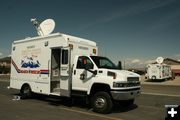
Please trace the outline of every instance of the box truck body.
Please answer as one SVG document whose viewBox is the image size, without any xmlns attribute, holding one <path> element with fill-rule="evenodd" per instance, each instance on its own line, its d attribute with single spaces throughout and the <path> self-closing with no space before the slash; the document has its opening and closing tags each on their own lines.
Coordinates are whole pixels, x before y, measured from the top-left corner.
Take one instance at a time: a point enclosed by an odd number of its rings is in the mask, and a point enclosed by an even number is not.
<svg viewBox="0 0 180 120">
<path fill-rule="evenodd" d="M 172 77 L 172 73 L 171 68 L 169 65 L 163 64 L 151 64 L 147 65 L 147 77 L 148 79 L 157 80 L 158 79 L 159 80 L 166 79 L 170 79 Z"/>
<path fill-rule="evenodd" d="M 140 86 L 139 75 L 135 73 L 122 70 L 118 70 L 114 64 L 106 57 L 97 56 L 98 50 L 96 43 L 92 41 L 68 35 L 59 33 L 49 35 L 23 39 L 23 40 L 14 41 L 12 45 L 12 62 L 11 67 L 10 88 L 19 89 L 21 94 L 24 98 L 29 96 L 33 93 L 37 93 L 49 95 L 63 96 L 67 97 L 78 96 L 85 96 L 89 99 L 95 112 L 106 113 L 111 111 L 112 105 L 112 100 L 116 100 L 118 101 L 125 100 L 133 103 L 134 99 L 140 94 Z"/>
</svg>

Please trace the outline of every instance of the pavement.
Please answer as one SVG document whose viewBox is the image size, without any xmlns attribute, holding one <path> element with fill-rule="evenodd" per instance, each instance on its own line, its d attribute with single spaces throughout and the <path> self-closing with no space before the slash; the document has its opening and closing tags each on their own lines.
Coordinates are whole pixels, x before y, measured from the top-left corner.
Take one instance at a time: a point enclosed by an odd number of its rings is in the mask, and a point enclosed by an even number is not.
<svg viewBox="0 0 180 120">
<path fill-rule="evenodd" d="M 176 79 L 172 81 L 161 81 L 155 82 L 151 81 L 147 81 L 142 77 L 141 81 L 142 85 L 141 86 L 142 94 L 135 99 L 134 105 L 128 107 L 124 107 L 117 105 L 113 110 L 111 114 L 106 114 L 106 115 L 94 113 L 91 108 L 88 107 L 80 100 L 75 101 L 73 105 L 69 106 L 64 100 L 41 96 L 37 96 L 33 99 L 21 100 L 14 100 L 14 96 L 18 95 L 19 91 L 20 90 L 8 89 L 7 90 L 7 86 L 9 86 L 9 76 L 0 76 L 0 112 L 0 116 L 1 120 L 39 120 L 47 120 L 51 119 L 56 120 L 65 120 L 69 119 L 78 120 L 80 119 L 85 120 L 132 120 L 136 119 L 140 120 L 144 120 L 144 118 L 147 120 L 161 120 L 165 118 L 165 105 L 180 105 L 180 77 L 176 77 Z"/>
<path fill-rule="evenodd" d="M 9 82 L 10 78 L 10 77 L 9 73 L 8 75 L 4 74 L 0 74 L 0 81 L 2 81 Z"/>
<path fill-rule="evenodd" d="M 0 116 L 1 120 L 51 120 L 49 119 L 56 120 L 65 120 L 69 119 L 78 120 L 137 120 L 145 120 L 143 119 L 150 120 L 163 120 L 165 117 L 165 105 L 169 105 L 174 104 L 180 105 L 180 97 L 178 96 L 169 96 L 157 94 L 159 90 L 165 91 L 162 89 L 166 89 L 167 95 L 173 95 L 175 91 L 179 91 L 180 86 L 174 86 L 152 85 L 142 85 L 142 91 L 146 93 L 141 95 L 135 99 L 135 103 L 131 106 L 127 107 L 123 107 L 119 105 L 115 106 L 111 114 L 98 114 L 93 112 L 92 109 L 83 104 L 82 99 L 78 100 L 75 101 L 72 106 L 67 105 L 66 101 L 65 101 L 61 99 L 55 99 L 48 96 L 49 97 L 44 97 L 40 95 L 33 98 L 34 99 L 20 100 L 13 100 L 15 95 L 16 95 L 20 92 L 18 90 L 10 89 L 6 89 L 10 82 L 4 81 L 0 81 Z M 147 94 L 151 89 L 153 93 L 154 94 Z"/>
</svg>

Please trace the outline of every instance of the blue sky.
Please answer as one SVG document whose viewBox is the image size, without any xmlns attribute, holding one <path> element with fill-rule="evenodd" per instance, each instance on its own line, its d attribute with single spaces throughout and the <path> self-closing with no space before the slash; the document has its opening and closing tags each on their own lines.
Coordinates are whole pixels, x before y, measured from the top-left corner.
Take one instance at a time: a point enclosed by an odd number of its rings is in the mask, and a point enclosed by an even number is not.
<svg viewBox="0 0 180 120">
<path fill-rule="evenodd" d="M 56 23 L 56 27 L 54 32 L 59 32 L 76 36 L 92 40 L 98 43 L 99 49 L 99 54 L 111 58 L 115 63 L 119 60 L 126 61 L 126 64 L 137 65 L 145 64 L 155 59 L 159 56 L 172 58 L 180 60 L 180 1 L 178 0 L 38 0 L 2 0 L 0 4 L 0 42 L 0 57 L 11 55 L 11 43 L 15 40 L 22 39 L 26 37 L 32 37 L 37 35 L 35 30 L 30 21 L 31 18 L 36 18 L 40 21 L 50 18 L 54 19 Z"/>
</svg>

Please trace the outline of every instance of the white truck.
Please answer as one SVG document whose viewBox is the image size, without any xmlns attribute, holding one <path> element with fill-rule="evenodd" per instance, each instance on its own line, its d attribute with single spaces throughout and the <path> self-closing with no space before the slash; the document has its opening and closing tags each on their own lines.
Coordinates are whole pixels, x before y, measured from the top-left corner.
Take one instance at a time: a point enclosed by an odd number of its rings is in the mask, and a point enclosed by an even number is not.
<svg viewBox="0 0 180 120">
<path fill-rule="evenodd" d="M 160 80 L 171 79 L 172 78 L 172 74 L 171 67 L 168 65 L 160 63 L 161 64 L 158 63 L 154 64 L 148 64 L 146 70 L 147 68 L 147 77 L 146 75 L 147 79 L 156 80 Z"/>
<path fill-rule="evenodd" d="M 10 87 L 14 89 L 19 89 L 22 98 L 28 98 L 34 93 L 67 97 L 80 96 L 86 97 L 89 102 L 92 106 L 95 112 L 104 113 L 110 113 L 113 106 L 113 101 L 119 101 L 124 100 L 128 102 L 126 103 L 132 104 L 136 96 L 140 95 L 140 76 L 135 73 L 123 70 L 118 70 L 115 64 L 105 57 L 97 56 L 98 52 L 97 46 L 95 42 L 88 40 L 64 34 L 59 33 L 55 33 L 49 35 L 23 39 L 23 40 L 14 41 L 12 44 L 12 62 L 11 66 Z"/>
</svg>

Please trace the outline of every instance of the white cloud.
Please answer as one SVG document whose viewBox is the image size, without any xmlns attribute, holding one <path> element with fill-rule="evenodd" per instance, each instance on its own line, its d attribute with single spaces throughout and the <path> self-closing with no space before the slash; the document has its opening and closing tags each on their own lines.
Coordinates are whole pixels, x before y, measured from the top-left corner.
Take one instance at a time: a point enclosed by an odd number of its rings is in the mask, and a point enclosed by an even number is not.
<svg viewBox="0 0 180 120">
<path fill-rule="evenodd" d="M 148 60 L 143 63 L 148 64 L 156 62 L 155 60 Z"/>
<path fill-rule="evenodd" d="M 126 69 L 131 68 L 143 69 L 142 68 L 144 69 L 148 64 L 155 62 L 155 59 L 151 59 L 149 60 L 134 58 L 135 59 L 130 58 L 132 59 L 126 59 L 125 62 L 125 67 Z"/>
<path fill-rule="evenodd" d="M 143 60 L 135 58 L 133 58 L 135 59 L 129 58 L 125 60 L 125 69 L 134 68 L 143 68 L 144 67 L 144 63 Z"/>
<path fill-rule="evenodd" d="M 139 59 L 135 59 L 130 62 L 134 64 L 136 63 L 140 63 L 140 60 Z"/>
<path fill-rule="evenodd" d="M 180 57 L 180 54 L 176 54 L 175 57 Z"/>
<path fill-rule="evenodd" d="M 168 57 L 173 59 L 175 60 L 178 60 L 179 62 L 180 58 L 180 54 L 175 54 L 171 56 Z"/>
<path fill-rule="evenodd" d="M 4 55 L 2 54 L 4 53 L 0 53 L 0 56 Z"/>
</svg>

